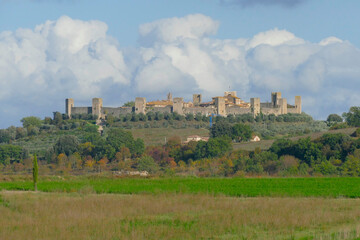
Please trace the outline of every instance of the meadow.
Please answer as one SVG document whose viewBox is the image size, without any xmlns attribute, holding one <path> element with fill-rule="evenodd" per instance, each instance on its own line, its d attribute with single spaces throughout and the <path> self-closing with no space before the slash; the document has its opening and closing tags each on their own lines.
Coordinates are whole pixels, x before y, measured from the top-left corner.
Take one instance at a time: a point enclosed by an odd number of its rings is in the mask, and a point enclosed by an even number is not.
<svg viewBox="0 0 360 240">
<path fill-rule="evenodd" d="M 39 190 L 45 192 L 65 192 L 69 193 L 74 192 L 88 191 L 100 194 L 105 193 L 130 194 L 174 194 L 178 193 L 187 194 L 198 194 L 219 195 L 237 197 L 318 197 L 337 198 L 341 197 L 350 198 L 360 198 L 360 178 L 348 178 L 344 177 L 332 178 L 272 178 L 194 178 L 190 177 L 184 178 L 179 177 L 165 178 L 151 178 L 147 179 L 137 178 L 124 178 L 102 177 L 68 176 L 70 177 L 51 177 L 40 179 L 38 185 Z M 22 190 L 29 191 L 34 190 L 29 176 L 28 179 L 5 181 L 0 181 L 0 190 Z"/>
<path fill-rule="evenodd" d="M 356 239 L 360 232 L 360 199 L 300 198 L 272 198 L 266 197 L 242 198 L 201 194 L 137 194 L 133 195 L 111 194 L 66 193 L 20 192 L 0 191 L 0 239 L 67 239 L 100 239 L 109 240 L 132 239 L 303 239 Z"/>
</svg>

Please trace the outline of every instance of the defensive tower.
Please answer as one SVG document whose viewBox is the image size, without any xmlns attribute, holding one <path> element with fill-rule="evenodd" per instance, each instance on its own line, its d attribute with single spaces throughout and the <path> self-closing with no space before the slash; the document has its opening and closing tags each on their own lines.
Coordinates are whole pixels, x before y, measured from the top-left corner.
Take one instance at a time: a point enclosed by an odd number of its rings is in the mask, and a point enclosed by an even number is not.
<svg viewBox="0 0 360 240">
<path fill-rule="evenodd" d="M 197 106 L 201 104 L 202 100 L 202 94 L 193 94 L 193 102 L 194 106 Z"/>
<path fill-rule="evenodd" d="M 71 118 L 72 111 L 72 107 L 74 107 L 74 100 L 71 98 L 69 98 L 65 100 L 65 111 L 68 117 Z"/>
<path fill-rule="evenodd" d="M 145 114 L 146 106 L 146 98 L 138 97 L 136 97 L 135 102 L 135 113 L 141 113 Z"/>
<path fill-rule="evenodd" d="M 99 120 L 102 116 L 101 111 L 103 106 L 103 102 L 102 98 L 93 98 L 92 101 L 92 114 L 93 116 L 97 116 L 97 117 Z"/>
<path fill-rule="evenodd" d="M 183 109 L 183 107 L 184 103 L 183 98 L 174 98 L 173 101 L 173 112 L 175 112 L 181 115 L 183 115 L 184 114 Z"/>
<path fill-rule="evenodd" d="M 255 117 L 260 114 L 260 98 L 251 98 L 250 101 L 251 106 L 251 110 L 253 114 L 254 118 Z"/>
<path fill-rule="evenodd" d="M 295 106 L 297 110 L 297 113 L 301 114 L 302 112 L 302 108 L 301 103 L 302 105 L 301 100 L 301 96 L 295 96 Z"/>
</svg>

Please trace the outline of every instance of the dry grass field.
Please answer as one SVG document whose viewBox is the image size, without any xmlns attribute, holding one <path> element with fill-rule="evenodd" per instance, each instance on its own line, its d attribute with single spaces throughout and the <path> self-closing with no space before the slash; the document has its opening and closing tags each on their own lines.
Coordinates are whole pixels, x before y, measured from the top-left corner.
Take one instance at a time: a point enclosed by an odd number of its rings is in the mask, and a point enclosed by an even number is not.
<svg viewBox="0 0 360 240">
<path fill-rule="evenodd" d="M 239 198 L 222 196 L 177 194 L 161 194 L 157 195 L 149 194 L 130 195 L 110 194 L 92 194 L 92 189 L 84 189 L 78 193 L 44 193 L 4 191 L 0 192 L 0 239 L 107 239 L 111 240 L 122 239 L 354 239 L 360 234 L 360 199 L 297 198 Z"/>
</svg>

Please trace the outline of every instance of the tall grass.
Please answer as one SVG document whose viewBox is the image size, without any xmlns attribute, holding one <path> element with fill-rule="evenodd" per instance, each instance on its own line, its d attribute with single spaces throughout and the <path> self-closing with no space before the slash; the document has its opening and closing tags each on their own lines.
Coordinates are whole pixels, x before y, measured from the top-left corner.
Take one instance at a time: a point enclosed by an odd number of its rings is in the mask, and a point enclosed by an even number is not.
<svg viewBox="0 0 360 240">
<path fill-rule="evenodd" d="M 1 197 L 0 206 L 0 239 L 102 239 L 106 240 L 125 239 L 353 239 L 358 236 L 360 228 L 359 220 L 360 216 L 359 199 L 288 198 L 236 198 L 221 196 L 178 194 L 140 195 L 96 195 L 92 194 L 28 193 L 0 192 Z"/>
</svg>

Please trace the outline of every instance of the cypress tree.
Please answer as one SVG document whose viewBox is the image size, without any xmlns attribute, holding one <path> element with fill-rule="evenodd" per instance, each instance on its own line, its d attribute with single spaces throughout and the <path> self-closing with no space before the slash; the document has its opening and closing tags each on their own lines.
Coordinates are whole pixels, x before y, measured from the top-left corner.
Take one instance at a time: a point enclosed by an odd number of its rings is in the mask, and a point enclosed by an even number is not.
<svg viewBox="0 0 360 240">
<path fill-rule="evenodd" d="M 37 191 L 37 187 L 38 173 L 38 165 L 37 158 L 36 154 L 34 154 L 33 163 L 33 176 L 34 190 Z"/>
</svg>

